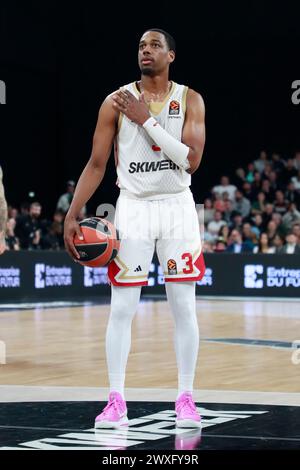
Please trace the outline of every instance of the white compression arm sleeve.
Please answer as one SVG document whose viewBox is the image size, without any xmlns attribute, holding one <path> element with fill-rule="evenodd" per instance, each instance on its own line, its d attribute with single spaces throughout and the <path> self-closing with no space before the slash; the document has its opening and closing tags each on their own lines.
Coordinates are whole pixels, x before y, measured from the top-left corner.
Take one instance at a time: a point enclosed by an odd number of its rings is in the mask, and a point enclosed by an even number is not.
<svg viewBox="0 0 300 470">
<path fill-rule="evenodd" d="M 161 127 L 157 121 L 151 116 L 143 125 L 148 134 L 153 140 L 172 161 L 182 169 L 186 170 L 190 167 L 189 162 L 187 158 L 189 151 L 189 147 L 181 142 L 177 140 Z"/>
</svg>

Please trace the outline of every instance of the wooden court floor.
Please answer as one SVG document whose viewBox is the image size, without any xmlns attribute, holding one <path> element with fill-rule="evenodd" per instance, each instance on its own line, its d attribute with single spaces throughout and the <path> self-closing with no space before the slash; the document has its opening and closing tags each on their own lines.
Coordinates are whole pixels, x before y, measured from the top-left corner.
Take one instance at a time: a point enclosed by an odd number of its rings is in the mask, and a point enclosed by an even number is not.
<svg viewBox="0 0 300 470">
<path fill-rule="evenodd" d="M 207 300 L 197 299 L 197 311 L 201 340 L 195 385 L 195 389 L 288 392 L 300 392 L 300 364 L 293 364 L 290 343 L 300 339 L 300 305 L 297 301 L 241 300 Z M 105 357 L 105 331 L 109 313 L 109 305 L 86 305 L 78 307 L 73 307 L 4 311 L 0 312 L 0 339 L 6 345 L 6 364 L 0 365 L 0 385 L 76 386 L 81 387 L 108 387 Z M 147 300 L 140 303 L 133 325 L 132 348 L 128 363 L 126 387 L 155 388 L 176 388 L 177 373 L 173 343 L 173 321 L 166 301 L 153 301 Z"/>
</svg>

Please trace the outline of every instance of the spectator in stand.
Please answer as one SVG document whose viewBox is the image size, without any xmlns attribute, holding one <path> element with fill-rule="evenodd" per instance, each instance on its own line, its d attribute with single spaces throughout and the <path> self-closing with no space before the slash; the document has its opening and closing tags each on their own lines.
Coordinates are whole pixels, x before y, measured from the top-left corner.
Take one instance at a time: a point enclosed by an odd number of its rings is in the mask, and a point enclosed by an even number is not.
<svg viewBox="0 0 300 470">
<path fill-rule="evenodd" d="M 262 173 L 265 167 L 265 164 L 268 163 L 267 156 L 267 155 L 266 151 L 262 150 L 260 153 L 259 157 L 258 159 L 254 161 L 254 166 L 256 170 L 260 173 Z"/>
<path fill-rule="evenodd" d="M 253 163 L 252 162 L 247 165 L 246 177 L 246 181 L 252 184 L 254 180 L 254 176 L 255 168 Z"/>
<path fill-rule="evenodd" d="M 261 174 L 257 171 L 255 171 L 254 174 L 254 179 L 252 185 L 252 191 L 255 196 L 259 193 L 261 189 L 262 181 Z"/>
<path fill-rule="evenodd" d="M 250 213 L 251 205 L 249 199 L 245 198 L 242 191 L 238 190 L 235 193 L 235 199 L 234 210 L 238 212 L 242 215 L 243 218 L 247 217 Z"/>
<path fill-rule="evenodd" d="M 234 202 L 234 195 L 237 188 L 234 185 L 230 184 L 230 180 L 229 180 L 228 176 L 222 176 L 221 178 L 220 185 L 214 186 L 212 192 L 215 193 L 213 194 L 218 193 L 222 196 L 224 192 L 227 192 L 228 194 L 229 199 L 233 200 Z"/>
<path fill-rule="evenodd" d="M 271 188 L 270 181 L 266 179 L 262 181 L 262 184 L 261 191 L 265 194 L 267 203 L 268 202 L 273 202 L 273 201 L 275 197 L 275 191 Z"/>
<path fill-rule="evenodd" d="M 284 187 L 286 187 L 289 182 L 293 177 L 297 176 L 297 171 L 295 168 L 293 159 L 290 158 L 287 160 L 286 167 L 280 174 L 280 184 Z"/>
<path fill-rule="evenodd" d="M 291 230 L 294 223 L 300 222 L 300 213 L 297 209 L 295 203 L 290 203 L 288 207 L 288 211 L 283 215 L 282 221 L 285 227 L 289 230 Z"/>
<path fill-rule="evenodd" d="M 253 193 L 251 184 L 247 182 L 246 181 L 243 185 L 242 191 L 244 195 L 244 197 L 250 200 L 251 202 L 255 200 L 256 195 Z"/>
<path fill-rule="evenodd" d="M 243 230 L 242 229 L 243 221 L 242 215 L 238 212 L 234 211 L 232 214 L 232 221 L 230 225 L 230 228 L 231 230 L 236 229 L 239 231 Z"/>
<path fill-rule="evenodd" d="M 284 244 L 284 237 L 283 237 L 277 233 L 273 239 L 272 244 L 272 245 L 274 249 L 274 253 L 279 253 Z"/>
<path fill-rule="evenodd" d="M 208 253 L 213 253 L 214 251 L 214 243 L 211 241 L 204 241 L 202 247 L 203 252 Z"/>
<path fill-rule="evenodd" d="M 286 244 L 281 248 L 279 252 L 283 254 L 300 254 L 300 247 L 298 243 L 297 242 L 297 238 L 295 234 L 291 233 L 289 233 L 286 237 Z"/>
<path fill-rule="evenodd" d="M 228 224 L 230 224 L 231 220 L 231 218 L 233 211 L 233 203 L 230 199 L 226 199 L 224 202 L 223 219 Z"/>
<path fill-rule="evenodd" d="M 300 191 L 300 169 L 297 174 L 298 175 L 296 175 L 291 178 L 291 182 L 293 183 L 295 190 Z"/>
<path fill-rule="evenodd" d="M 272 163 L 268 162 L 267 162 L 264 167 L 264 169 L 262 173 L 262 180 L 267 179 L 269 179 L 269 176 L 273 168 L 272 167 Z"/>
<path fill-rule="evenodd" d="M 14 232 L 16 224 L 16 220 L 12 217 L 8 219 L 5 237 L 5 241 L 7 250 L 13 250 L 17 251 L 20 250 L 20 245 L 19 241 Z"/>
<path fill-rule="evenodd" d="M 257 239 L 261 236 L 260 235 L 262 232 L 263 221 L 262 216 L 261 214 L 255 214 L 253 221 L 252 230 L 256 235 Z"/>
<path fill-rule="evenodd" d="M 62 233 L 63 233 L 64 224 L 64 220 L 65 214 L 60 210 L 56 210 L 54 213 L 53 218 L 53 222 L 54 222 L 60 225 Z M 62 236 L 61 245 L 63 248 L 64 244 L 63 238 Z"/>
<path fill-rule="evenodd" d="M 269 203 L 268 202 L 265 206 L 265 208 L 262 214 L 263 222 L 263 230 L 265 231 L 267 226 L 269 222 L 272 218 L 273 210 L 273 204 Z"/>
<path fill-rule="evenodd" d="M 220 211 L 216 210 L 214 216 L 214 220 L 213 220 L 207 225 L 207 229 L 214 239 L 214 241 L 217 237 L 218 233 L 220 229 L 223 225 L 226 225 L 226 223 L 223 219 L 222 221 L 222 214 Z"/>
<path fill-rule="evenodd" d="M 243 185 L 246 180 L 246 177 L 245 170 L 241 167 L 236 170 L 234 179 L 233 183 L 238 189 L 242 189 Z"/>
<path fill-rule="evenodd" d="M 213 204 L 212 199 L 208 198 L 206 198 L 204 202 L 204 220 L 205 224 L 207 224 L 211 221 L 212 221 L 214 217 L 215 209 L 213 208 Z"/>
<path fill-rule="evenodd" d="M 278 213 L 282 215 L 286 213 L 287 209 L 287 204 L 284 198 L 284 194 L 281 190 L 277 190 L 275 194 L 274 208 L 274 212 Z"/>
<path fill-rule="evenodd" d="M 60 196 L 58 200 L 56 209 L 61 211 L 65 214 L 66 214 L 69 208 L 72 201 L 75 190 L 75 186 L 76 186 L 75 182 L 72 180 L 68 180 L 67 183 L 66 192 Z M 86 209 L 85 205 L 83 209 L 82 210 L 84 215 L 84 219 L 86 215 Z"/>
<path fill-rule="evenodd" d="M 242 237 L 239 231 L 235 229 L 233 229 L 229 237 L 228 242 L 229 243 L 227 248 L 226 251 L 231 253 L 252 252 L 252 247 L 246 242 L 242 242 Z"/>
<path fill-rule="evenodd" d="M 272 244 L 274 238 L 277 233 L 277 225 L 275 221 L 274 220 L 270 220 L 267 225 L 267 233 L 270 244 Z"/>
<path fill-rule="evenodd" d="M 215 240 L 215 237 L 211 234 L 210 233 L 209 231 L 208 233 L 207 226 L 205 226 L 204 231 L 203 238 L 204 242 L 205 242 L 209 243 L 214 244 Z"/>
<path fill-rule="evenodd" d="M 278 173 L 280 173 L 285 168 L 285 164 L 284 160 L 282 160 L 280 155 L 277 153 L 273 153 L 271 158 L 272 162 L 273 169 Z"/>
<path fill-rule="evenodd" d="M 229 197 L 228 192 L 225 191 L 222 195 L 221 199 L 219 199 L 219 195 L 217 195 L 217 198 L 215 202 L 214 207 L 216 210 L 220 210 L 223 214 L 226 209 L 226 203 L 229 199 L 230 201 Z"/>
<path fill-rule="evenodd" d="M 253 215 L 257 214 L 261 214 L 264 212 L 265 208 L 266 201 L 266 197 L 265 193 L 261 191 L 261 192 L 258 193 L 257 198 L 252 204 L 251 211 L 251 212 Z"/>
<path fill-rule="evenodd" d="M 287 186 L 285 193 L 285 199 L 289 202 L 295 203 L 296 206 L 300 208 L 300 191 L 295 189 L 295 186 L 293 182 L 291 181 L 290 181 Z"/>
<path fill-rule="evenodd" d="M 55 250 L 59 250 L 64 248 L 63 232 L 63 228 L 64 214 L 61 210 L 56 210 L 53 216 L 53 220 L 48 229 L 46 234 L 43 237 L 41 243 L 43 249 Z"/>
<path fill-rule="evenodd" d="M 214 248 L 214 252 L 222 252 L 226 251 L 227 245 L 226 241 L 221 237 L 218 237 L 216 244 Z"/>
<path fill-rule="evenodd" d="M 56 221 L 53 221 L 49 229 L 47 234 L 42 238 L 42 242 L 41 242 L 43 250 L 44 249 L 53 250 L 57 251 L 63 249 L 63 229 L 60 223 Z"/>
<path fill-rule="evenodd" d="M 216 210 L 220 211 L 223 213 L 225 206 L 223 198 L 221 194 L 219 193 L 214 193 L 214 201 L 213 206 L 215 211 Z M 223 194 L 228 195 L 228 193 L 226 192 Z"/>
<path fill-rule="evenodd" d="M 264 232 L 262 232 L 260 236 L 258 245 L 253 247 L 253 253 L 274 253 L 275 251 L 275 247 L 271 247 L 269 244 L 269 242 L 267 234 Z"/>
<path fill-rule="evenodd" d="M 275 191 L 279 189 L 278 179 L 277 174 L 273 169 L 270 173 L 269 177 L 270 187 L 271 190 Z"/>
<path fill-rule="evenodd" d="M 300 244 L 300 221 L 295 223 L 294 223 L 292 227 L 292 233 L 296 236 L 297 240 L 297 243 Z"/>
<path fill-rule="evenodd" d="M 228 225 L 223 225 L 220 229 L 218 234 L 218 238 L 222 238 L 225 242 L 227 246 L 229 235 L 229 229 Z"/>
<path fill-rule="evenodd" d="M 251 246 L 251 251 L 253 251 L 254 246 L 258 245 L 257 244 L 257 239 L 255 234 L 252 230 L 250 223 L 244 223 L 242 229 L 242 237 L 243 241 L 247 243 L 250 248 Z"/>
<path fill-rule="evenodd" d="M 274 212 L 272 215 L 272 216 L 271 220 L 274 221 L 277 227 L 277 233 L 284 237 L 285 237 L 287 232 L 286 228 L 282 222 L 282 215 L 278 213 Z"/>
<path fill-rule="evenodd" d="M 44 226 L 40 219 L 41 213 L 42 208 L 40 202 L 34 202 L 30 204 L 29 214 L 21 215 L 18 217 L 15 232 L 20 241 L 20 245 L 22 249 L 39 249 L 41 240 L 42 230 Z"/>
<path fill-rule="evenodd" d="M 72 179 L 67 182 L 66 192 L 59 197 L 57 204 L 57 210 L 61 210 L 64 214 L 66 214 L 69 208 L 72 201 L 75 190 L 75 183 Z"/>
</svg>

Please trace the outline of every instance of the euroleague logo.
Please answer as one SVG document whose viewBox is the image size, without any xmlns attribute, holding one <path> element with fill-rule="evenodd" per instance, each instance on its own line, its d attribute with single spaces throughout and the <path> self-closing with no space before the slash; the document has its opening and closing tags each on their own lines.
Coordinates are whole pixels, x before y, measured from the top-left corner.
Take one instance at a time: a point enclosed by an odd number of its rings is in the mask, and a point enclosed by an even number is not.
<svg viewBox="0 0 300 470">
<path fill-rule="evenodd" d="M 169 259 L 167 262 L 168 274 L 171 275 L 177 274 L 177 265 L 175 260 L 173 259 Z"/>
<path fill-rule="evenodd" d="M 176 100 L 172 100 L 169 105 L 169 116 L 179 115 L 180 111 L 180 103 Z"/>
</svg>

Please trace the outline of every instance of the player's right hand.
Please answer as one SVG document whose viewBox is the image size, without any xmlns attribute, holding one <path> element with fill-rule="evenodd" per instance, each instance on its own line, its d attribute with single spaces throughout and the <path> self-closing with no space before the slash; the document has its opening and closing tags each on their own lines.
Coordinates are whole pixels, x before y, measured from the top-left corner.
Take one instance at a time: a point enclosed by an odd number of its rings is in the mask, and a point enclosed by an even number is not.
<svg viewBox="0 0 300 470">
<path fill-rule="evenodd" d="M 77 233 L 78 238 L 82 240 L 83 236 L 79 225 L 75 218 L 71 217 L 66 217 L 64 223 L 64 241 L 66 250 L 68 253 L 75 261 L 80 258 L 80 256 L 76 249 L 74 245 L 74 237 Z"/>
</svg>

